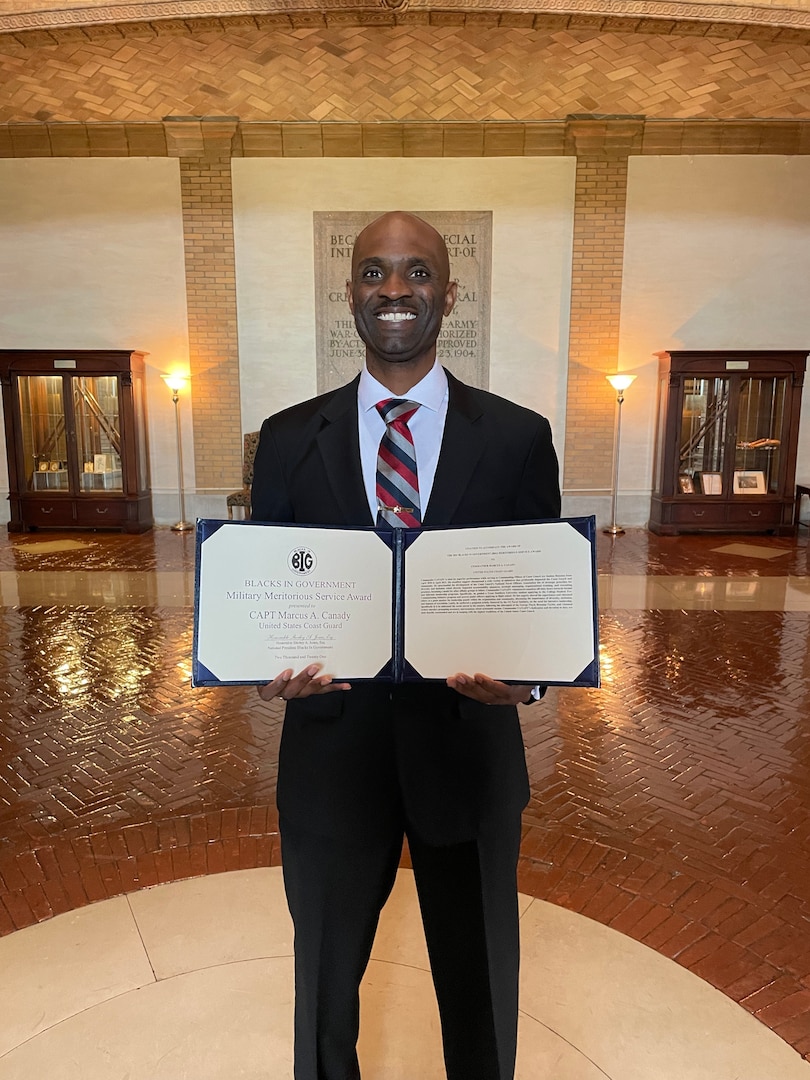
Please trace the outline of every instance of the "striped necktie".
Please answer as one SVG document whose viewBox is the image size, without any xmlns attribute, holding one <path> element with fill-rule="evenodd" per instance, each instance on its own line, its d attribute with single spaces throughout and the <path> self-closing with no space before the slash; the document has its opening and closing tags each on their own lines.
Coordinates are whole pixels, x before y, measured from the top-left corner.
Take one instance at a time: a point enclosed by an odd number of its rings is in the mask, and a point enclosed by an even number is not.
<svg viewBox="0 0 810 1080">
<path fill-rule="evenodd" d="M 420 406 L 412 401 L 393 398 L 379 402 L 376 407 L 386 425 L 386 430 L 382 438 L 378 453 L 376 480 L 376 491 L 378 507 L 377 525 L 386 524 L 395 528 L 421 526 L 421 519 L 417 467 L 413 439 L 408 427 L 408 422 Z"/>
</svg>

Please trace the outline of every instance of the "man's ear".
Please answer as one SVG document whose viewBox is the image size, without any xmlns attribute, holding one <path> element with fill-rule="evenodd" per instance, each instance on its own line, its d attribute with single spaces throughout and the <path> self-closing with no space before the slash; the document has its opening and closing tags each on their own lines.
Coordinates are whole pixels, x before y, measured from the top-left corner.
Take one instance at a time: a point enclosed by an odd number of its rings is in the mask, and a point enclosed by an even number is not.
<svg viewBox="0 0 810 1080">
<path fill-rule="evenodd" d="M 445 297 L 444 314 L 445 317 L 449 315 L 452 311 L 456 302 L 458 290 L 458 282 L 454 280 L 448 284 L 447 292 Z"/>
<path fill-rule="evenodd" d="M 346 292 L 348 305 L 351 313 L 354 314 L 354 303 L 352 289 L 352 283 L 351 279 L 347 279 L 346 284 Z"/>
</svg>

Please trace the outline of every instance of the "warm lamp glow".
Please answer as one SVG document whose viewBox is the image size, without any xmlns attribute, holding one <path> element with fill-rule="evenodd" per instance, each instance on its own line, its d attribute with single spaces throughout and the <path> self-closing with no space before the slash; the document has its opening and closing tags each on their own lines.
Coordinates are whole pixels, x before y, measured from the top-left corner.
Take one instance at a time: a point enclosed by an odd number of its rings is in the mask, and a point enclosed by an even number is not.
<svg viewBox="0 0 810 1080">
<path fill-rule="evenodd" d="M 627 389 L 632 383 L 637 376 L 621 373 L 606 376 L 607 380 L 615 390 L 621 392 Z"/>
<path fill-rule="evenodd" d="M 161 376 L 171 390 L 176 393 L 184 389 L 188 382 L 188 376 L 181 374 L 165 374 Z"/>
</svg>

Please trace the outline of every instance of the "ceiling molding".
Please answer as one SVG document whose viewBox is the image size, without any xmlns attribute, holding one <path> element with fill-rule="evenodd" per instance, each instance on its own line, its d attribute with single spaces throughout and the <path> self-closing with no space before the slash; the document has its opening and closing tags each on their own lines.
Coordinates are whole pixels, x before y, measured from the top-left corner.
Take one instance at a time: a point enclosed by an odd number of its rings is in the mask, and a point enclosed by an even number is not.
<svg viewBox="0 0 810 1080">
<path fill-rule="evenodd" d="M 581 156 L 606 160 L 629 155 L 771 155 L 790 156 L 810 154 L 810 120 L 775 121 L 761 120 L 652 120 L 639 116 L 597 116 L 577 115 L 560 121 L 459 123 L 286 123 L 240 122 L 231 117 L 170 118 L 160 123 L 0 123 L 0 157 L 183 157 L 189 160 L 232 157 L 492 157 Z"/>
<path fill-rule="evenodd" d="M 198 0 L 149 0 L 141 3 L 109 4 L 0 14 L 0 32 L 22 38 L 32 33 L 41 44 L 43 32 L 59 40 L 59 31 L 86 30 L 91 37 L 94 31 L 106 27 L 108 32 L 125 34 L 133 24 L 142 24 L 151 31 L 199 32 L 243 26 L 370 25 L 404 25 L 423 22 L 434 25 L 504 25 L 539 29 L 563 27 L 585 29 L 742 36 L 748 28 L 758 36 L 785 38 L 784 32 L 810 32 L 810 8 L 778 7 L 753 3 L 698 3 L 693 0 L 441 0 L 440 8 L 424 0 Z"/>
</svg>

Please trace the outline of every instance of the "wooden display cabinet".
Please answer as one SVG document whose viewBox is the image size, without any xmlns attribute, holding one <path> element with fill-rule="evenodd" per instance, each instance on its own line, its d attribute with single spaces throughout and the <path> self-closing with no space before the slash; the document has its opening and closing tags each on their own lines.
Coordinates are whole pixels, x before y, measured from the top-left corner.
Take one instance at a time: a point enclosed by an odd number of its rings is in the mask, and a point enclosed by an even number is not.
<svg viewBox="0 0 810 1080">
<path fill-rule="evenodd" d="M 649 529 L 657 534 L 672 535 L 684 532 L 773 532 L 784 536 L 794 531 L 795 468 L 799 430 L 801 396 L 807 351 L 672 351 L 659 353 L 658 425 Z"/>
<path fill-rule="evenodd" d="M 0 366 L 9 472 L 10 532 L 40 528 L 107 528 L 140 533 L 153 527 L 147 438 L 144 353 L 125 350 L 0 350 Z"/>
</svg>

